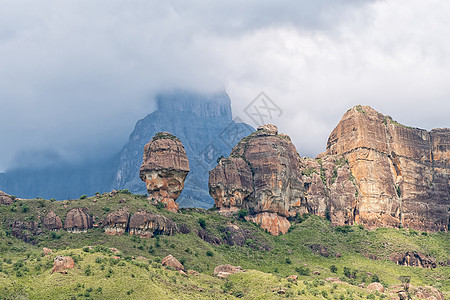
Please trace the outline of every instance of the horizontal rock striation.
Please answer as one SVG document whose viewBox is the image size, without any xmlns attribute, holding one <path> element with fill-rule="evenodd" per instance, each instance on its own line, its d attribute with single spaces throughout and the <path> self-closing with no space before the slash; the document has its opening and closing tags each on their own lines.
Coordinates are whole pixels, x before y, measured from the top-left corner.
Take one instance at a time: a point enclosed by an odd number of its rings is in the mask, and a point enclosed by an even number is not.
<svg viewBox="0 0 450 300">
<path fill-rule="evenodd" d="M 408 127 L 398 123 L 388 116 L 384 116 L 368 106 L 356 106 L 345 113 L 341 120 L 328 139 L 327 150 L 323 156 L 332 155 L 342 155 L 349 163 L 351 172 L 355 179 L 359 192 L 354 218 L 357 223 L 361 223 L 370 228 L 385 226 L 394 227 L 403 226 L 421 230 L 433 231 L 448 230 L 448 211 L 450 206 L 449 187 L 449 159 L 450 129 L 435 129 L 429 132 L 421 129 Z"/>
</svg>

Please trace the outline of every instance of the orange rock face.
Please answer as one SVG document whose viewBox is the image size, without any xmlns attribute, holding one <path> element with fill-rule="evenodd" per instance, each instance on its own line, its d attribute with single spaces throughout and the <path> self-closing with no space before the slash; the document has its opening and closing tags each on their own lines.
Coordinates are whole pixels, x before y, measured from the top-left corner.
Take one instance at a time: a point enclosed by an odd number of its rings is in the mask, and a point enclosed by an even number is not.
<svg viewBox="0 0 450 300">
<path fill-rule="evenodd" d="M 173 268 L 178 271 L 180 270 L 184 271 L 184 267 L 176 258 L 171 255 L 167 255 L 162 261 L 161 264 L 163 266 L 169 266 Z"/>
<path fill-rule="evenodd" d="M 73 259 L 69 256 L 64 256 L 58 255 L 54 260 L 54 262 L 53 267 L 51 273 L 58 272 L 62 272 L 65 270 L 69 269 L 74 268 L 74 263 Z"/>
<path fill-rule="evenodd" d="M 9 205 L 13 203 L 13 200 L 11 196 L 1 191 L 0 192 L 0 205 Z"/>
<path fill-rule="evenodd" d="M 62 222 L 60 217 L 56 215 L 57 214 L 53 211 L 50 211 L 46 216 L 42 218 L 42 222 L 47 229 L 52 230 L 58 230 L 62 228 Z"/>
<path fill-rule="evenodd" d="M 342 155 L 348 160 L 351 172 L 356 181 L 358 188 L 359 194 L 354 212 L 354 221 L 370 228 L 385 226 L 394 227 L 403 226 L 421 230 L 436 231 L 448 229 L 448 218 L 447 213 L 450 206 L 449 191 L 449 159 L 450 129 L 435 129 L 430 132 L 421 129 L 406 127 L 379 113 L 367 106 L 356 106 L 345 113 L 342 119 L 330 135 L 325 155 Z"/>
<path fill-rule="evenodd" d="M 258 130 L 240 141 L 233 149 L 229 158 L 221 159 L 216 168 L 210 171 L 209 186 L 211 196 L 215 199 L 215 206 L 219 208 L 220 212 L 228 214 L 241 209 L 247 209 L 250 214 L 247 219 L 257 223 L 263 228 L 275 235 L 286 232 L 291 225 L 286 218 L 295 213 L 296 208 L 299 208 L 303 200 L 304 189 L 300 176 L 300 166 L 298 154 L 289 137 L 279 133 L 276 126 L 269 124 L 258 128 Z"/>
<path fill-rule="evenodd" d="M 179 206 L 175 201 L 181 193 L 184 187 L 184 181 L 190 169 L 188 159 L 184 148 L 180 140 L 171 134 L 166 132 L 162 132 L 155 135 L 150 143 L 145 146 L 143 163 L 140 170 L 140 178 L 146 182 L 147 189 L 149 196 L 149 200 L 158 203 L 163 203 L 167 209 L 174 212 L 178 212 Z"/>
<path fill-rule="evenodd" d="M 450 193 L 449 189 L 450 129 L 434 129 L 429 132 L 421 129 L 406 127 L 366 106 L 356 106 L 346 112 L 328 139 L 327 150 L 315 159 L 300 158 L 288 136 L 279 134 L 275 125 L 265 125 L 238 143 L 233 149 L 229 158 L 221 159 L 216 167 L 210 172 L 209 187 L 211 196 L 215 199 L 215 205 L 221 213 L 230 214 L 240 209 L 248 209 L 247 219 L 257 223 L 275 235 L 286 232 L 290 226 L 287 218 L 297 214 L 310 213 L 328 218 L 334 225 L 361 224 L 368 228 L 402 226 L 425 231 L 447 231 L 449 225 Z"/>
</svg>

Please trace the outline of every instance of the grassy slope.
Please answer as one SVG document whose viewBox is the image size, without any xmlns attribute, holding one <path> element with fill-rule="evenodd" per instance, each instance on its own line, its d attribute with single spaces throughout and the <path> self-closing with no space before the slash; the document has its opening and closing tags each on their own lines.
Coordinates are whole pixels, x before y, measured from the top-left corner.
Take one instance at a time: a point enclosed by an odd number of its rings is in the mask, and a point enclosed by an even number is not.
<svg viewBox="0 0 450 300">
<path fill-rule="evenodd" d="M 57 298 L 84 297 L 89 288 L 93 289 L 87 297 L 116 299 L 127 296 L 138 297 L 187 299 L 198 298 L 217 298 L 243 296 L 248 299 L 293 296 L 306 299 L 317 297 L 323 299 L 321 292 L 326 291 L 328 297 L 361 298 L 367 296 L 367 290 L 352 286 L 335 285 L 318 281 L 330 277 L 343 277 L 344 266 L 359 271 L 354 283 L 371 280 L 365 275 L 367 271 L 378 276 L 383 284 L 390 286 L 400 283 L 399 275 L 409 275 L 413 285 L 433 285 L 450 296 L 449 267 L 440 267 L 433 269 L 399 266 L 387 260 L 391 253 L 416 250 L 435 257 L 439 261 L 445 261 L 450 258 L 450 238 L 448 233 L 427 234 L 401 229 L 381 228 L 370 232 L 353 225 L 348 233 L 337 232 L 322 218 L 313 216 L 296 225 L 285 235 L 274 237 L 266 233 L 253 224 L 235 219 L 227 219 L 214 212 L 197 209 L 187 210 L 177 214 L 158 209 L 148 203 L 144 197 L 121 193 L 113 197 L 104 196 L 99 199 L 93 198 L 78 200 L 55 202 L 40 199 L 28 200 L 18 200 L 11 206 L 0 206 L 0 213 L 3 221 L 21 220 L 25 221 L 38 220 L 51 209 L 63 218 L 68 210 L 75 207 L 87 207 L 89 212 L 100 220 L 108 213 L 126 205 L 131 213 L 143 209 L 166 215 L 174 220 L 178 225 L 185 224 L 191 228 L 191 233 L 148 239 L 142 239 L 131 236 L 106 236 L 101 229 L 94 229 L 82 234 L 72 234 L 64 231 L 43 233 L 35 238 L 36 246 L 24 243 L 8 235 L 8 230 L 0 230 L 0 255 L 1 259 L 0 286 L 0 295 L 14 298 L 23 295 L 33 298 Z M 213 246 L 199 239 L 193 230 L 200 228 L 198 218 L 204 218 L 209 233 L 220 238 L 222 234 L 219 228 L 231 222 L 252 232 L 252 238 L 245 247 Z M 85 245 L 101 245 L 118 248 L 122 253 L 125 266 L 111 265 L 108 260 L 100 264 L 94 262 L 97 257 L 112 255 L 104 252 L 88 253 L 79 250 Z M 84 256 L 67 275 L 56 274 L 50 275 L 52 259 L 56 254 L 72 254 Z M 183 261 L 186 268 L 202 272 L 200 276 L 182 277 L 174 271 L 159 269 L 159 261 L 169 253 Z M 227 263 L 240 266 L 251 271 L 231 276 L 228 285 L 224 281 L 211 276 L 215 266 Z M 301 275 L 298 283 L 289 283 L 284 277 L 298 273 L 295 269 L 306 264 L 310 271 L 319 271 L 320 275 Z M 326 246 L 331 255 L 327 258 L 314 253 L 310 248 L 313 243 Z M 136 266 L 130 256 L 143 256 L 149 260 L 143 262 L 148 269 Z M 49 247 L 56 251 L 50 259 L 41 257 L 42 247 Z M 91 265 L 93 276 L 85 276 L 87 264 Z M 330 271 L 330 265 L 335 265 L 338 270 L 336 274 Z M 24 266 L 13 266 L 15 262 L 25 260 Z M 277 289 L 285 289 L 287 295 L 279 295 Z M 367 259 L 369 254 L 378 256 L 378 260 Z M 114 270 L 110 278 L 105 277 L 109 269 Z M 271 251 L 259 250 L 261 245 L 268 247 Z M 118 202 L 125 198 L 124 205 Z M 210 250 L 213 256 L 205 255 Z M 337 253 L 341 254 L 340 258 L 334 257 Z M 100 286 L 103 292 L 96 292 Z M 105 270 L 101 270 L 103 263 Z M 309 282 L 306 286 L 303 281 Z"/>
</svg>

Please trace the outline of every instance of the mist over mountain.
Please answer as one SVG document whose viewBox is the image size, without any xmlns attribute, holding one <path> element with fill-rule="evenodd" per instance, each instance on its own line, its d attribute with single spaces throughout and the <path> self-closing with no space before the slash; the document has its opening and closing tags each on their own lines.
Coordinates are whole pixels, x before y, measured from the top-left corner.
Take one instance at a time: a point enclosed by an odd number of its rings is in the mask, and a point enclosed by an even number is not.
<svg viewBox="0 0 450 300">
<path fill-rule="evenodd" d="M 208 171 L 214 167 L 217 157 L 229 155 L 232 147 L 243 137 L 255 130 L 247 124 L 235 123 L 232 118 L 230 97 L 224 92 L 212 93 L 208 94 L 184 90 L 174 90 L 161 93 L 156 96 L 157 110 L 138 121 L 128 141 L 121 151 L 114 155 L 109 155 L 101 159 L 76 162 L 68 162 L 51 150 L 37 153 L 23 153 L 17 156 L 15 167 L 0 174 L 0 189 L 22 198 L 32 198 L 36 197 L 53 198 L 60 200 L 77 198 L 84 194 L 92 195 L 97 192 L 103 193 L 115 189 L 128 189 L 134 193 L 146 194 L 145 184 L 139 179 L 139 168 L 142 162 L 143 147 L 157 132 L 168 131 L 180 138 L 184 145 L 190 162 L 191 170 L 186 180 L 185 188 L 178 201 L 181 207 L 191 206 L 204 207 L 211 207 L 214 203 L 208 192 Z"/>
</svg>

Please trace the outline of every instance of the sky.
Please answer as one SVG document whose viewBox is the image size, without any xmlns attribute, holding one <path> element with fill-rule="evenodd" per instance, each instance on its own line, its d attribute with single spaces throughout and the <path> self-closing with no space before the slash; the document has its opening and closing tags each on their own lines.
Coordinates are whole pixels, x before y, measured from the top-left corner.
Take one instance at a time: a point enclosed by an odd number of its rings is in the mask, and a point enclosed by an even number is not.
<svg viewBox="0 0 450 300">
<path fill-rule="evenodd" d="M 280 109 L 273 119 L 280 131 L 291 136 L 300 154 L 313 157 L 324 151 L 328 136 L 347 109 L 358 104 L 368 105 L 404 124 L 425 129 L 450 126 L 450 2 L 445 0 L 355 0 L 275 1 L 261 0 L 193 1 L 57 0 L 0 0 L 0 172 L 13 167 L 27 156 L 37 161 L 97 159 L 119 151 L 132 131 L 136 121 L 155 110 L 154 95 L 160 91 L 175 88 L 185 88 L 208 92 L 225 89 L 231 97 L 234 117 L 254 125 L 246 110 L 262 91 Z"/>
</svg>

